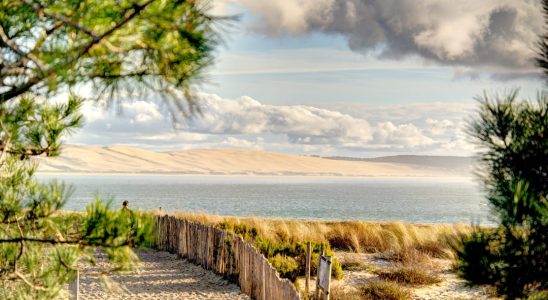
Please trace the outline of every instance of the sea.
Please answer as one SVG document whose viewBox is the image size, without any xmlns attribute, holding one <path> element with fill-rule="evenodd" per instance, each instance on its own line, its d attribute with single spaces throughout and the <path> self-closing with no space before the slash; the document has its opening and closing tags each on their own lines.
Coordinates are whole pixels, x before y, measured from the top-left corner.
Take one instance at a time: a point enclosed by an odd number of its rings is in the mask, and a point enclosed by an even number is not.
<svg viewBox="0 0 548 300">
<path fill-rule="evenodd" d="M 174 175 L 48 175 L 38 175 L 40 181 L 60 180 L 73 186 L 74 190 L 64 209 L 82 211 L 97 197 L 111 202 L 112 208 L 121 208 L 123 201 L 128 200 L 130 208 L 144 210 L 154 210 L 208 213 L 220 215 L 325 220 L 401 221 L 423 223 L 462 223 L 488 225 L 493 223 L 489 213 L 489 207 L 481 187 L 475 178 L 417 178 L 413 177 L 391 178 L 361 177 L 235 176 L 212 175 L 206 176 Z"/>
</svg>

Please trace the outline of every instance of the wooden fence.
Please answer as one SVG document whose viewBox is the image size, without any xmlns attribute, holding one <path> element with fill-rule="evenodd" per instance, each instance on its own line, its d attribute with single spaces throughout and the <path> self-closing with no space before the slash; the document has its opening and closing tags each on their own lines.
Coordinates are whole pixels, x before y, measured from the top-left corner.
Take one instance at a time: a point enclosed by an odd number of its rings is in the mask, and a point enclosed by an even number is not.
<svg viewBox="0 0 548 300">
<path fill-rule="evenodd" d="M 246 294 L 255 299 L 266 300 L 299 300 L 300 296 L 294 285 L 287 279 L 281 279 L 278 274 L 265 257 L 258 252 L 252 245 L 246 242 L 239 236 L 228 233 L 224 230 L 187 220 L 165 215 L 156 217 L 156 228 L 158 236 L 158 248 L 178 255 L 189 260 L 206 269 L 211 270 L 228 278 L 239 284 L 242 293 Z"/>
</svg>

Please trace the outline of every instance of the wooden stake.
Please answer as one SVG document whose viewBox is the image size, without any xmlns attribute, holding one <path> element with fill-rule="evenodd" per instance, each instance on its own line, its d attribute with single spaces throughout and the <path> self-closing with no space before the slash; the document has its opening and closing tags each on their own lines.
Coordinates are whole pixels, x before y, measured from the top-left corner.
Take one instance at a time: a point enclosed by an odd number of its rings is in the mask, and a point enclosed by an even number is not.
<svg viewBox="0 0 548 300">
<path fill-rule="evenodd" d="M 76 278 L 69 284 L 69 288 L 70 300 L 79 300 L 79 271 L 76 271 Z"/>
<path fill-rule="evenodd" d="M 311 260 L 311 242 L 307 242 L 306 254 L 306 258 L 305 277 L 305 288 L 306 296 L 308 299 L 309 295 L 309 290 L 310 274 L 311 264 L 310 266 Z"/>
<path fill-rule="evenodd" d="M 321 250 L 320 248 L 320 250 L 317 270 L 316 279 L 316 284 L 315 295 L 315 299 L 318 300 L 320 299 L 320 291 L 319 282 L 320 278 L 319 273 L 321 261 L 323 254 L 323 245 Z"/>
<path fill-rule="evenodd" d="M 331 256 L 327 256 L 326 258 L 327 260 L 328 270 L 327 274 L 328 272 L 329 275 L 327 279 L 327 286 L 325 291 L 324 289 L 324 295 L 325 295 L 324 299 L 327 300 L 329 300 L 330 296 L 330 287 L 331 275 L 332 265 L 331 260 L 332 260 Z"/>
</svg>

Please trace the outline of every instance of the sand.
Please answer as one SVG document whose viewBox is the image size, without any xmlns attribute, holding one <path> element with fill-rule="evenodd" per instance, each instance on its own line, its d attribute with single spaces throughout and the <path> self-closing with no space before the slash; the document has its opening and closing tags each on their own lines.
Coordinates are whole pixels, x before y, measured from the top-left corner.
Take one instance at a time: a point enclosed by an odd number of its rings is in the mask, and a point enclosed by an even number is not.
<svg viewBox="0 0 548 300">
<path fill-rule="evenodd" d="M 109 291 L 104 288 L 98 276 L 98 268 L 86 267 L 80 274 L 80 299 L 149 299 L 153 300 L 184 299 L 194 300 L 201 299 L 250 299 L 248 296 L 241 294 L 238 286 L 213 273 L 167 252 L 149 250 L 135 249 L 142 262 L 139 272 L 124 273 L 110 276 L 113 281 L 119 285 L 118 291 Z"/>
<path fill-rule="evenodd" d="M 441 177 L 468 176 L 471 174 L 456 174 L 454 170 L 438 168 L 421 167 L 409 164 L 362 161 L 348 161 L 327 159 L 318 157 L 236 149 L 206 149 L 172 152 L 156 152 L 124 146 L 111 146 L 107 147 L 91 146 L 65 146 L 60 157 L 49 158 L 41 157 L 33 158 L 40 162 L 39 172 L 62 173 L 132 173 L 165 174 L 210 175 L 264 175 L 287 176 L 364 176 L 387 177 Z"/>
<path fill-rule="evenodd" d="M 500 298 L 493 297 L 487 287 L 469 286 L 451 270 L 451 261 L 446 259 L 432 259 L 432 265 L 424 266 L 427 268 L 432 268 L 437 276 L 441 279 L 441 282 L 436 284 L 413 287 L 406 287 L 411 291 L 412 299 L 422 300 L 455 299 L 464 300 L 495 299 L 500 300 Z M 365 264 L 374 268 L 384 270 L 394 267 L 394 264 L 384 259 L 379 258 L 377 254 L 340 252 L 336 252 L 335 255 L 339 260 L 344 261 L 350 259 L 354 261 L 360 261 Z M 344 271 L 344 276 L 343 280 L 334 282 L 333 287 L 340 286 L 346 288 L 354 288 L 362 285 L 372 280 L 377 280 L 377 275 L 370 271 L 367 270 L 363 271 Z"/>
</svg>

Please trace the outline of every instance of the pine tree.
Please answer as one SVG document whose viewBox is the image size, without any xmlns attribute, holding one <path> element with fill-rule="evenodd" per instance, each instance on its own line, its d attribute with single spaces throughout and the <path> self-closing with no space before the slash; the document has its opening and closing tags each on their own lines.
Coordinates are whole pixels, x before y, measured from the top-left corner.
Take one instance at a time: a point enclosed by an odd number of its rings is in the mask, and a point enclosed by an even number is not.
<svg viewBox="0 0 548 300">
<path fill-rule="evenodd" d="M 80 110 L 84 100 L 74 95 L 68 96 L 67 102 L 54 104 L 47 100 L 75 87 L 91 86 L 95 98 L 107 99 L 110 103 L 122 97 L 142 96 L 151 93 L 162 97 L 173 113 L 190 113 L 194 111 L 193 86 L 202 80 L 204 71 L 213 61 L 213 51 L 218 42 L 217 21 L 221 19 L 207 14 L 207 1 L 149 0 L 60 1 L 44 0 L 0 0 L 0 299 L 48 299 L 57 297 L 82 264 L 95 264 L 98 248 L 107 255 L 112 267 L 109 271 L 132 269 L 138 259 L 130 247 L 151 243 L 153 223 L 147 215 L 127 210 L 111 210 L 109 202 L 98 198 L 87 207 L 85 213 L 69 213 L 61 210 L 72 194 L 72 188 L 60 182 L 43 183 L 35 178 L 37 166 L 32 157 L 39 155 L 51 157 L 61 154 L 63 139 L 81 126 L 83 119 Z"/>
<path fill-rule="evenodd" d="M 497 228 L 490 229 L 478 228 L 470 235 L 464 237 L 460 244 L 456 246 L 458 258 L 456 267 L 462 277 L 472 284 L 493 284 L 500 294 L 510 299 L 529 297 L 533 299 L 546 299 L 548 295 L 548 109 L 548 94 L 543 89 L 539 94 L 536 102 L 519 100 L 517 91 L 492 97 L 485 95 L 479 98 L 479 109 L 475 119 L 470 124 L 469 133 L 481 148 L 481 174 L 491 207 L 499 223 Z M 544 79 L 548 81 L 548 35 L 544 34 L 539 38 L 536 62 L 544 73 Z M 548 0 L 542 0 L 545 20 L 548 26 Z"/>
</svg>

